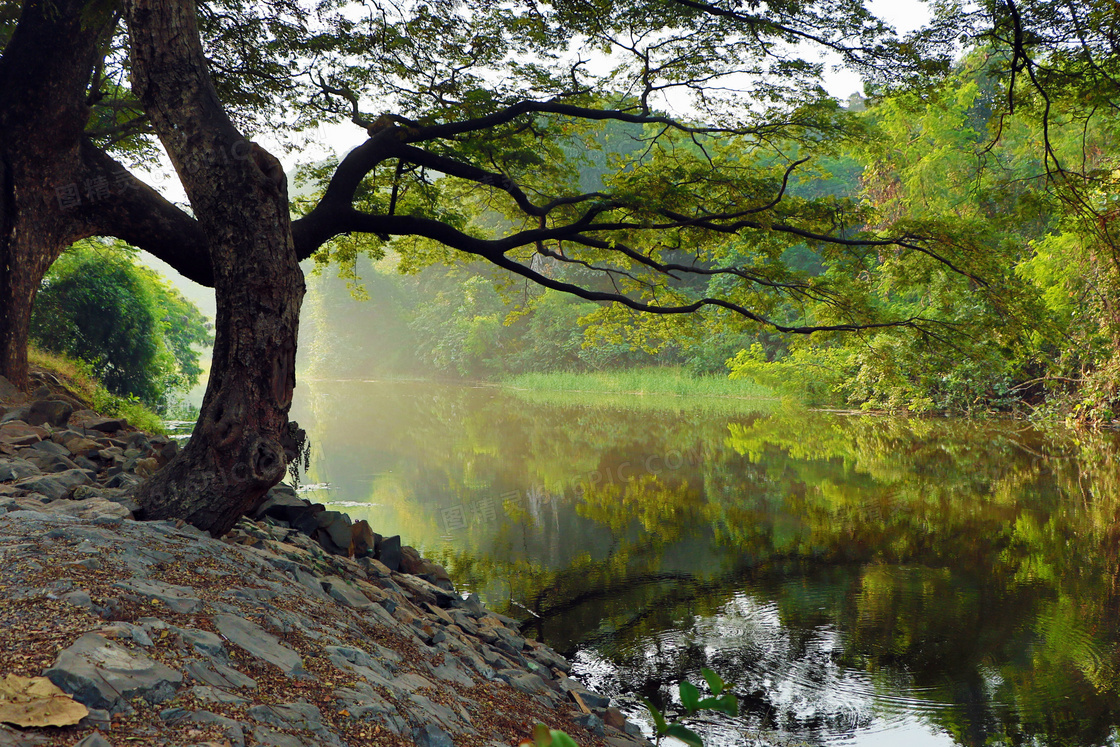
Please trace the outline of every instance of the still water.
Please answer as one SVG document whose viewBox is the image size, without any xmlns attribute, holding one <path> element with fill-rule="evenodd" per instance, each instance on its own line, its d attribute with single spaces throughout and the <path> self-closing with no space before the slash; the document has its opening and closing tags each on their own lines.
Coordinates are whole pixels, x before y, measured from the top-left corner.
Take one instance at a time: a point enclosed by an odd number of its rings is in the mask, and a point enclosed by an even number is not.
<svg viewBox="0 0 1120 747">
<path fill-rule="evenodd" d="M 477 591 L 490 606 L 526 621 L 526 631 L 574 659 L 580 676 L 639 716 L 641 696 L 672 708 L 679 680 L 701 681 L 699 667 L 708 666 L 738 685 L 743 715 L 701 724 L 709 744 L 871 745 L 1112 745 L 1120 740 L 1120 450 L 1114 435 L 1041 433 L 1021 424 L 931 421 L 801 412 L 762 402 L 757 413 L 719 401 L 655 403 L 640 397 L 533 398 L 509 390 L 412 383 L 302 382 L 292 413 L 312 438 L 311 482 L 331 485 L 307 496 L 333 504 L 445 562 L 460 589 Z"/>
</svg>

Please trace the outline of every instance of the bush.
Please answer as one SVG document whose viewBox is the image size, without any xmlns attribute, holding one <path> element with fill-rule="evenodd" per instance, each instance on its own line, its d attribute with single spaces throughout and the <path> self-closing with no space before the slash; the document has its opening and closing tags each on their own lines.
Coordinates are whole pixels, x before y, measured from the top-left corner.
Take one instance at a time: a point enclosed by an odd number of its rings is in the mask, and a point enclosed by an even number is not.
<svg viewBox="0 0 1120 747">
<path fill-rule="evenodd" d="M 198 346 L 212 343 L 205 318 L 198 309 L 151 271 L 138 265 L 127 248 L 86 242 L 67 252 L 51 267 L 40 288 L 31 317 L 30 338 L 43 350 L 66 355 L 88 363 L 92 374 L 112 393 L 127 398 L 136 398 L 160 411 L 166 408 L 170 393 L 190 389 L 200 375 Z"/>
</svg>

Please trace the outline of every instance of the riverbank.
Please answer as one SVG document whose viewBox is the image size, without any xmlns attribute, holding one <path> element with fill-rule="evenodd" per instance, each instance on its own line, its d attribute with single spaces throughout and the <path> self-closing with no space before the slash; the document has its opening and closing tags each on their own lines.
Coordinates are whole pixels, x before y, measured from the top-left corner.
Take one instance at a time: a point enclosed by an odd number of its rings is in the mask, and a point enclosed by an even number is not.
<svg viewBox="0 0 1120 747">
<path fill-rule="evenodd" d="M 441 568 L 392 539 L 280 490 L 220 541 L 181 523 L 137 521 L 126 488 L 174 455 L 174 443 L 136 431 L 121 420 L 100 418 L 48 386 L 29 400 L 0 380 L 0 591 L 0 675 L 9 685 L 0 697 L 0 720 L 28 726 L 0 726 L 2 746 L 232 745 L 286 747 L 330 745 L 508 746 L 528 736 L 538 721 L 570 733 L 580 745 L 627 747 L 645 742 L 617 709 L 567 676 L 569 664 L 548 647 L 520 636 L 514 621 L 489 612 L 476 598 L 459 596 Z M 14 677 L 47 678 L 61 693 L 36 700 L 12 693 Z M 49 727 L 26 714 L 45 703 L 70 714 Z"/>
</svg>

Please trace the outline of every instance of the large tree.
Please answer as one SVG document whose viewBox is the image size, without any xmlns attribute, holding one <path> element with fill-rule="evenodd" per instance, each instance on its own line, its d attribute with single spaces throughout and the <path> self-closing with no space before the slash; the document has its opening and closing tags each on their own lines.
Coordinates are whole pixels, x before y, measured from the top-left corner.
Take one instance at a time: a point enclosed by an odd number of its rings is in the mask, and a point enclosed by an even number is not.
<svg viewBox="0 0 1120 747">
<path fill-rule="evenodd" d="M 787 186 L 804 171 L 806 153 L 857 133 L 855 123 L 817 85 L 822 64 L 801 58 L 807 48 L 830 50 L 871 73 L 924 73 L 946 61 L 933 53 L 945 26 L 901 43 L 856 0 L 750 5 L 669 0 L 622 3 L 497 4 L 486 2 L 367 5 L 363 11 L 324 2 L 312 12 L 279 2 L 194 4 L 193 0 L 125 0 L 129 47 L 124 49 L 113 4 L 25 0 L 0 60 L 0 244 L 6 268 L 0 306 L 0 370 L 19 381 L 25 373 L 25 313 L 44 270 L 68 242 L 89 235 L 115 235 L 159 255 L 188 276 L 215 286 L 218 303 L 214 364 L 195 434 L 182 454 L 141 488 L 139 497 L 149 517 L 178 516 L 220 535 L 283 474 L 302 279 L 298 263 L 345 233 L 441 246 L 486 260 L 516 276 L 620 310 L 670 317 L 709 308 L 789 333 L 906 325 L 939 335 L 938 320 L 883 317 L 860 285 L 859 272 L 880 253 L 925 255 L 967 274 L 978 250 L 937 224 L 910 226 L 885 236 L 860 231 L 866 217 L 858 206 L 841 200 L 793 198 Z M 267 119 L 290 128 L 343 119 L 365 129 L 369 138 L 325 174 L 323 194 L 296 221 L 290 218 L 285 176 L 277 160 L 244 135 Z M 158 135 L 191 201 L 191 216 L 133 178 L 110 155 L 136 146 L 149 131 Z M 579 186 L 580 152 L 594 145 L 596 128 L 608 120 L 634 125 L 637 147 L 594 189 Z M 804 241 L 817 248 L 831 273 L 813 278 L 780 263 L 784 249 Z M 825 311 L 771 317 L 775 299 L 825 301 Z M 470 221 L 479 205 L 504 216 L 500 229 L 481 230 Z M 131 88 L 105 71 L 131 69 Z"/>
</svg>

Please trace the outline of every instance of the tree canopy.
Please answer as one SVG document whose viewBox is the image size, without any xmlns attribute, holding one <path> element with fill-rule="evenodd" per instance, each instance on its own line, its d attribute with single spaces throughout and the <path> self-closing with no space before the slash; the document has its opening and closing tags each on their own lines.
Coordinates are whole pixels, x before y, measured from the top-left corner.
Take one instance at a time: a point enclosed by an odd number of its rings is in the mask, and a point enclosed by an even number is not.
<svg viewBox="0 0 1120 747">
<path fill-rule="evenodd" d="M 90 236 L 116 236 L 166 260 L 186 275 L 216 287 L 218 305 L 214 365 L 198 428 L 187 449 L 140 492 L 151 516 L 176 515 L 219 533 L 283 474 L 302 281 L 297 262 L 316 253 L 346 251 L 334 238 L 363 233 L 375 254 L 388 241 L 414 263 L 437 261 L 450 250 L 482 259 L 516 277 L 596 303 L 605 322 L 639 312 L 667 318 L 703 311 L 784 332 L 809 333 L 910 329 L 941 343 L 962 324 L 952 309 L 883 301 L 871 271 L 898 263 L 923 268 L 930 279 L 948 272 L 964 297 L 1000 316 L 1011 312 L 1007 270 L 974 223 L 936 213 L 883 222 L 862 201 L 790 188 L 842 145 L 866 139 L 865 125 L 819 87 L 823 50 L 860 69 L 878 92 L 947 72 L 960 33 L 987 39 L 1001 50 L 1007 110 L 1038 97 L 1046 124 L 1054 98 L 1078 94 L 1075 73 L 1093 64 L 1093 80 L 1111 81 L 1107 28 L 1085 35 L 1083 17 L 1058 5 L 952 7 L 918 33 L 901 39 L 857 0 L 752 4 L 666 0 L 494 4 L 488 1 L 365 4 L 163 0 L 126 0 L 120 3 L 53 2 L 7 0 L 0 15 L 0 187 L 0 248 L 5 257 L 0 310 L 0 368 L 19 382 L 25 374 L 26 311 L 44 272 L 68 243 Z M 319 172 L 321 192 L 292 215 L 280 163 L 250 138 L 269 130 L 283 139 L 315 125 L 348 121 L 369 135 L 363 144 Z M 157 136 L 190 198 L 190 212 L 169 203 L 119 164 L 149 158 Z M 596 183 L 581 177 L 606 125 L 629 125 L 633 147 L 610 153 Z M 782 257 L 805 246 L 818 267 L 791 267 Z"/>
</svg>

